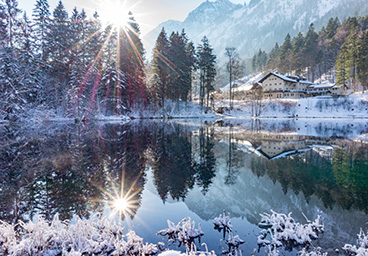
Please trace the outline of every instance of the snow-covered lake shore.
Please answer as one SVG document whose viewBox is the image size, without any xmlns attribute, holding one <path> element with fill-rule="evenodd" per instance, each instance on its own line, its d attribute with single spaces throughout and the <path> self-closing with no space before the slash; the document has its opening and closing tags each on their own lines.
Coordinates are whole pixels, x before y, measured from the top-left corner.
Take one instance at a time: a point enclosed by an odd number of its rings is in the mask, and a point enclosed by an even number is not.
<svg viewBox="0 0 368 256">
<path fill-rule="evenodd" d="M 368 93 L 364 94 L 354 94 L 348 97 L 332 98 L 321 98 L 315 97 L 311 98 L 293 99 L 264 100 L 260 103 L 261 111 L 260 115 L 255 118 L 334 118 L 357 119 L 368 119 Z M 234 110 L 230 111 L 225 111 L 225 116 L 228 116 L 241 118 L 251 118 L 255 116 L 252 113 L 252 102 L 249 100 L 243 100 L 241 101 L 234 101 Z M 229 105 L 227 100 L 225 100 L 216 102 L 216 108 L 224 107 L 228 107 Z"/>
</svg>

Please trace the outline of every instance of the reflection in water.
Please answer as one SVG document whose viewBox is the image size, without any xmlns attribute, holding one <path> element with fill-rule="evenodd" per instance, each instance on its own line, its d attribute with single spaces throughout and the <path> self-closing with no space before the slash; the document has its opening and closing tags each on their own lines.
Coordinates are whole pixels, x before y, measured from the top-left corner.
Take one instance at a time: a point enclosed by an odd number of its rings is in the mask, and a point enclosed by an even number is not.
<svg viewBox="0 0 368 256">
<path fill-rule="evenodd" d="M 35 215 L 41 215 L 49 220 L 58 212 L 61 219 L 71 219 L 75 215 L 87 218 L 93 212 L 103 212 L 107 204 L 124 218 L 128 215 L 132 220 L 141 208 L 142 194 L 147 182 L 147 173 L 152 172 L 155 189 L 163 202 L 175 200 L 187 201 L 192 190 L 199 190 L 197 214 L 211 218 L 218 215 L 225 208 L 230 207 L 232 201 L 238 202 L 252 198 L 252 209 L 246 209 L 241 205 L 229 210 L 255 223 L 259 216 L 257 210 L 262 208 L 270 199 L 265 196 L 273 196 L 277 193 L 268 193 L 265 176 L 275 184 L 280 184 L 283 200 L 291 196 L 291 191 L 296 195 L 302 194 L 312 208 L 316 197 L 321 201 L 326 209 L 333 209 L 337 206 L 343 209 L 360 210 L 368 214 L 368 148 L 364 140 L 355 140 L 351 138 L 339 137 L 336 128 L 332 137 L 318 125 L 316 129 L 321 135 L 317 135 L 313 132 L 298 132 L 301 128 L 291 129 L 286 125 L 263 124 L 258 121 L 256 125 L 252 124 L 247 127 L 240 125 L 221 124 L 196 127 L 171 123 L 147 122 L 124 124 L 104 124 L 87 127 L 74 125 L 50 127 L 36 132 L 28 131 L 14 127 L 2 127 L 0 131 L 0 219 L 10 222 L 32 219 Z M 212 186 L 235 195 L 217 212 L 210 212 L 210 206 L 204 207 L 201 200 L 211 200 Z M 217 195 L 214 200 L 207 203 L 216 206 L 226 195 Z M 250 183 L 246 186 L 260 185 L 251 191 L 240 183 L 245 180 Z M 292 211 L 286 205 L 284 211 Z M 250 174 L 244 174 L 249 168 Z"/>
</svg>

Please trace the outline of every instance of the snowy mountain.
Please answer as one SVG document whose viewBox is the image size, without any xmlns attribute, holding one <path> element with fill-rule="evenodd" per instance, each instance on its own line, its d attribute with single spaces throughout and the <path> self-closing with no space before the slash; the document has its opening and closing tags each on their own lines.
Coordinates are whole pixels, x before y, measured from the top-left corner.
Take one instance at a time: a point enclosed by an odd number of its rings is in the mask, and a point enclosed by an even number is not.
<svg viewBox="0 0 368 256">
<path fill-rule="evenodd" d="M 242 57 L 251 57 L 260 48 L 266 50 L 270 50 L 276 42 L 282 42 L 288 32 L 293 36 L 300 31 L 305 32 L 311 23 L 318 29 L 327 24 L 329 18 L 338 16 L 341 20 L 348 16 L 357 15 L 364 15 L 368 14 L 368 0 L 252 0 L 247 4 L 242 5 L 233 3 L 228 0 L 219 0 L 211 1 L 207 0 L 189 14 L 183 22 L 177 21 L 168 21 L 161 24 L 156 28 L 144 37 L 148 56 L 150 56 L 157 37 L 164 26 L 168 35 L 173 31 L 179 31 L 185 29 L 189 37 L 197 45 L 205 34 L 209 39 L 218 57 L 223 58 L 226 47 L 236 47 Z"/>
</svg>

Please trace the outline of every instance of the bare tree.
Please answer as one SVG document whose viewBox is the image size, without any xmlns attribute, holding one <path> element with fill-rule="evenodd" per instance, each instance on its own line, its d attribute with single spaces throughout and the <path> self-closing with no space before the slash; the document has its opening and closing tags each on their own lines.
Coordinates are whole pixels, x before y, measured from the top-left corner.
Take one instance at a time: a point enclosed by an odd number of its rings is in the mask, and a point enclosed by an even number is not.
<svg viewBox="0 0 368 256">
<path fill-rule="evenodd" d="M 251 93 L 251 97 L 252 117 L 258 117 L 261 115 L 263 104 L 262 105 L 263 95 L 263 90 L 261 86 L 254 86 L 256 87 L 252 89 L 250 93 Z"/>
<path fill-rule="evenodd" d="M 240 77 L 244 72 L 244 67 L 241 63 L 240 59 L 236 50 L 237 49 L 233 47 L 229 47 L 227 48 L 226 49 L 226 56 L 228 57 L 227 70 L 229 74 L 229 97 L 230 109 L 233 109 L 234 94 L 233 91 L 235 81 L 240 78 Z"/>
</svg>

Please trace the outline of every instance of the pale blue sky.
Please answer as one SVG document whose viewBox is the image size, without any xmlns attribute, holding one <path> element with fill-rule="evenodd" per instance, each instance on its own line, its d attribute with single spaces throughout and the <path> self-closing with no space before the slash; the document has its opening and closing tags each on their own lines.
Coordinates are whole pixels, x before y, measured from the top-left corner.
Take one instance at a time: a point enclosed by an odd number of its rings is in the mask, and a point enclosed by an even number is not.
<svg viewBox="0 0 368 256">
<path fill-rule="evenodd" d="M 180 20 L 184 20 L 188 13 L 200 5 L 204 0 L 118 0 L 121 1 L 128 1 L 127 6 L 133 6 L 132 9 L 141 28 L 143 35 L 154 28 L 160 23 L 170 19 Z M 90 17 L 94 12 L 99 10 L 99 6 L 103 5 L 103 1 L 109 1 L 107 0 L 62 0 L 64 4 L 69 11 L 70 12 L 75 5 L 79 9 L 84 8 Z M 34 7 L 36 0 L 19 0 L 19 6 L 22 10 L 26 10 L 29 16 L 30 16 Z M 51 12 L 56 6 L 59 0 L 49 0 Z M 248 0 L 229 0 L 235 3 L 243 3 Z"/>
</svg>

